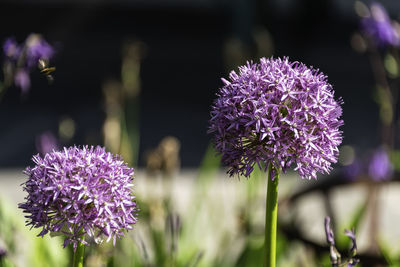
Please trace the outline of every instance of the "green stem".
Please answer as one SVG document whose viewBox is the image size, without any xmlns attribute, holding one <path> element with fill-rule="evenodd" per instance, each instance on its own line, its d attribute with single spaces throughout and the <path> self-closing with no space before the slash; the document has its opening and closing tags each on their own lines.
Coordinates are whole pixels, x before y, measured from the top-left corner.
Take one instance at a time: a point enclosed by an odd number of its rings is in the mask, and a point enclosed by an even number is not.
<svg viewBox="0 0 400 267">
<path fill-rule="evenodd" d="M 268 182 L 266 202 L 266 209 L 265 232 L 265 244 L 264 242 L 265 250 L 265 267 L 275 267 L 276 263 L 276 243 L 277 221 L 278 199 L 278 191 L 279 173 L 270 162 L 268 170 Z M 274 177 L 270 176 L 274 175 Z"/>
<path fill-rule="evenodd" d="M 73 259 L 73 267 L 83 267 L 84 251 L 84 244 L 80 242 L 79 241 L 76 251 L 74 252 Z"/>
</svg>

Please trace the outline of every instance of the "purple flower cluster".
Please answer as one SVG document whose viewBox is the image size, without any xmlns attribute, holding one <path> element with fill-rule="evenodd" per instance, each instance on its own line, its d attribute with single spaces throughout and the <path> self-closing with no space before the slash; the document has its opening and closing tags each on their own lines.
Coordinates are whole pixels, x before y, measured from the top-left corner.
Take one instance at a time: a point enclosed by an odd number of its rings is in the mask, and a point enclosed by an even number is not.
<svg viewBox="0 0 400 267">
<path fill-rule="evenodd" d="M 390 45 L 393 46 L 400 46 L 400 37 L 398 32 L 394 26 L 388 15 L 386 10 L 381 4 L 377 3 L 372 3 L 370 6 L 370 11 L 367 17 L 362 18 L 361 23 L 362 29 L 378 46 L 383 47 Z"/>
<path fill-rule="evenodd" d="M 22 92 L 25 93 L 30 89 L 30 79 L 29 74 L 32 69 L 38 65 L 39 59 L 50 60 L 54 54 L 54 49 L 38 34 L 30 34 L 23 44 L 18 44 L 14 38 L 8 38 L 3 44 L 3 50 L 5 57 L 3 67 L 6 76 L 9 76 L 8 79 L 14 82 L 15 85 L 21 88 Z"/>
<path fill-rule="evenodd" d="M 261 58 L 259 64 L 249 62 L 244 66 L 239 67 L 239 75 L 234 70 L 229 74 L 230 81 L 222 79 L 224 85 L 217 94 L 217 98 L 212 107 L 209 132 L 215 134 L 215 146 L 218 152 L 222 154 L 222 162 L 229 167 L 229 175 L 240 174 L 248 177 L 256 164 L 262 169 L 264 164 L 272 163 L 276 168 L 284 171 L 293 164 L 302 178 L 316 178 L 317 172 L 328 173 L 331 168 L 331 163 L 337 162 L 338 146 L 342 140 L 342 132 L 338 129 L 344 122 L 338 118 L 342 115 L 341 100 L 335 101 L 333 88 L 327 81 L 327 77 L 316 69 L 310 68 L 299 62 L 289 62 L 288 58 Z"/>
<path fill-rule="evenodd" d="M 104 236 L 108 240 L 113 239 L 114 246 L 116 238 L 123 236 L 125 231 L 132 229 L 137 220 L 137 208 L 132 188 L 134 170 L 128 167 L 120 156 L 111 154 L 101 147 L 70 147 L 58 152 L 47 153 L 43 158 L 37 155 L 32 158 L 35 164 L 33 168 L 27 168 L 25 172 L 29 177 L 24 184 L 24 189 L 28 194 L 24 203 L 18 205 L 27 215 L 27 224 L 34 228 L 43 228 L 38 236 L 43 236 L 49 232 L 66 235 L 64 247 L 72 243 L 75 250 L 79 241 L 86 244 L 85 235 L 93 238 L 97 242 L 102 242 Z"/>
</svg>

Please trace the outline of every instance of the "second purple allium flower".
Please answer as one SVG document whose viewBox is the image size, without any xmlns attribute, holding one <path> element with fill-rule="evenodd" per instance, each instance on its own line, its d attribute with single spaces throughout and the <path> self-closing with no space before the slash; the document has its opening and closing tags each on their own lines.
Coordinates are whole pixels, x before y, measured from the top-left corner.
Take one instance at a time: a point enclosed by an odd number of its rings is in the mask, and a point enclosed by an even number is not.
<svg viewBox="0 0 400 267">
<path fill-rule="evenodd" d="M 362 18 L 361 23 L 362 29 L 378 46 L 383 47 L 389 45 L 396 46 L 400 46 L 400 38 L 399 34 L 394 25 L 390 19 L 385 8 L 380 4 L 375 2 L 370 5 L 370 8 L 368 16 Z"/>
<path fill-rule="evenodd" d="M 111 154 L 101 147 L 89 147 L 85 146 L 81 148 L 77 147 L 64 148 L 63 151 L 47 153 L 44 157 L 37 155 L 32 158 L 35 164 L 33 168 L 27 168 L 25 172 L 29 177 L 24 184 L 24 189 L 28 194 L 26 201 L 18 206 L 26 213 L 27 224 L 35 228 L 43 228 L 38 236 L 43 236 L 48 232 L 66 235 L 64 246 L 72 243 L 75 250 L 78 243 L 88 244 L 84 240 L 86 235 L 91 237 L 97 242 L 101 242 L 104 236 L 108 241 L 112 238 L 115 245 L 116 238 L 123 236 L 125 231 L 132 229 L 132 225 L 136 223 L 138 211 L 132 189 L 134 170 L 128 167 L 120 156 Z"/>
<path fill-rule="evenodd" d="M 218 152 L 222 154 L 222 160 L 229 168 L 229 175 L 240 174 L 249 176 L 256 164 L 261 168 L 271 163 L 279 170 L 285 170 L 293 164 L 302 178 L 316 178 L 317 172 L 328 173 L 331 169 L 331 163 L 337 162 L 338 152 L 338 146 L 342 140 L 342 132 L 338 129 L 344 123 L 340 118 L 342 112 L 341 105 L 343 101 L 334 99 L 334 92 L 325 75 L 317 70 L 298 62 L 291 62 L 286 58 L 261 58 L 259 63 L 248 62 L 247 65 L 239 67 L 239 73 L 232 71 L 229 76 L 229 80 L 222 79 L 224 85 L 217 94 L 217 98 L 212 107 L 209 132 L 215 134 L 215 146 Z"/>
</svg>

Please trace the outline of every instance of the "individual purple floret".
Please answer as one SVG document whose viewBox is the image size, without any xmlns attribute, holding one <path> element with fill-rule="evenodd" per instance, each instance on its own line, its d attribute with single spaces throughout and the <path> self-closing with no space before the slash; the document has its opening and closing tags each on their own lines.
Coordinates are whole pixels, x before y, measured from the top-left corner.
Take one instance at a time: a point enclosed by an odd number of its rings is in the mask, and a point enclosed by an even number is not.
<svg viewBox="0 0 400 267">
<path fill-rule="evenodd" d="M 59 143 L 57 139 L 52 132 L 48 131 L 46 131 L 36 138 L 36 148 L 38 152 L 42 155 L 46 155 L 45 154 L 53 151 L 54 150 L 58 150 L 59 146 Z"/>
<path fill-rule="evenodd" d="M 368 172 L 370 177 L 374 180 L 379 181 L 387 179 L 392 175 L 393 171 L 393 167 L 391 163 L 388 155 L 385 149 L 381 148 L 374 152 L 368 166 Z"/>
<path fill-rule="evenodd" d="M 42 157 L 38 155 L 32 156 L 35 164 L 33 168 L 28 167 L 25 172 L 29 177 L 24 184 L 24 189 L 28 194 L 24 203 L 18 205 L 26 213 L 27 223 L 32 228 L 42 228 L 38 236 L 43 236 L 48 233 L 65 235 L 64 247 L 72 243 L 75 250 L 79 242 L 86 244 L 85 235 L 93 238 L 97 242 L 102 242 L 104 236 L 108 240 L 113 239 L 114 246 L 116 238 L 123 236 L 125 231 L 132 229 L 137 220 L 137 208 L 132 189 L 134 170 L 128 167 L 119 155 L 113 155 L 101 147 L 70 147 L 58 152 L 51 152 Z"/>
<path fill-rule="evenodd" d="M 302 178 L 317 178 L 317 172 L 328 173 L 331 169 L 331 163 L 337 162 L 338 152 L 338 146 L 342 140 L 342 133 L 339 129 L 343 122 L 340 118 L 342 111 L 341 106 L 342 100 L 335 101 L 333 88 L 327 81 L 327 77 L 317 69 L 310 68 L 299 62 L 291 62 L 286 58 L 261 58 L 259 63 L 248 62 L 247 65 L 239 67 L 239 73 L 232 71 L 229 76 L 229 80 L 222 79 L 224 85 L 217 94 L 217 98 L 212 107 L 209 132 L 215 134 L 215 146 L 217 151 L 222 154 L 222 162 L 229 167 L 229 175 L 240 174 L 248 177 L 256 164 L 261 168 L 271 163 L 279 170 L 285 170 L 293 164 Z"/>
<path fill-rule="evenodd" d="M 361 23 L 362 29 L 378 46 L 383 47 L 390 45 L 393 46 L 400 46 L 400 38 L 399 34 L 393 25 L 384 7 L 380 4 L 375 2 L 370 5 L 370 12 L 369 16 L 362 18 Z"/>
</svg>

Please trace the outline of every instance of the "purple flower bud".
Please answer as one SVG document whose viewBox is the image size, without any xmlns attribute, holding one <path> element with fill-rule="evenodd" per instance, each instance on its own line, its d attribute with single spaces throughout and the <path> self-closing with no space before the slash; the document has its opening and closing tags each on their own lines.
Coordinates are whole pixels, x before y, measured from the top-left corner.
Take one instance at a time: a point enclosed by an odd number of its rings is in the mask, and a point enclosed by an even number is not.
<svg viewBox="0 0 400 267">
<path fill-rule="evenodd" d="M 7 252 L 5 248 L 0 247 L 0 260 L 7 255 Z"/>
<path fill-rule="evenodd" d="M 37 151 L 42 155 L 46 155 L 45 154 L 53 151 L 54 150 L 58 150 L 59 146 L 57 138 L 56 138 L 52 132 L 48 131 L 47 131 L 43 133 L 37 138 L 36 139 L 36 147 Z"/>
<path fill-rule="evenodd" d="M 326 217 L 325 218 L 325 230 L 327 241 L 329 245 L 335 246 L 334 234 L 330 226 L 330 220 L 331 220 L 329 216 L 328 216 Z"/>
<path fill-rule="evenodd" d="M 371 159 L 369 163 L 368 170 L 369 176 L 374 180 L 378 181 L 385 180 L 390 178 L 393 172 L 393 167 L 391 163 L 388 155 L 385 149 L 381 148 L 374 152 Z"/>
<path fill-rule="evenodd" d="M 25 69 L 18 69 L 15 74 L 14 78 L 14 82 L 16 86 L 21 88 L 22 94 L 23 94 L 27 93 L 31 85 L 30 80 L 29 72 Z"/>
<path fill-rule="evenodd" d="M 37 66 L 39 59 L 44 59 L 48 60 L 52 58 L 54 54 L 54 50 L 53 47 L 48 44 L 41 36 L 41 35 L 36 34 L 32 34 L 27 37 L 27 38 L 25 42 L 26 50 L 26 63 L 29 69 L 30 68 Z"/>
<path fill-rule="evenodd" d="M 24 203 L 18 205 L 26 213 L 27 225 L 43 229 L 38 236 L 43 236 L 48 233 L 66 235 L 64 247 L 71 243 L 75 250 L 78 242 L 87 244 L 84 240 L 86 235 L 91 237 L 97 242 L 101 242 L 105 237 L 108 241 L 112 239 L 115 246 L 116 237 L 122 237 L 125 231 L 132 229 L 137 220 L 137 208 L 132 188 L 134 170 L 128 167 L 120 156 L 111 154 L 101 147 L 91 147 L 85 146 L 81 148 L 77 147 L 65 148 L 61 151 L 48 153 L 43 157 L 38 155 L 33 156 L 34 168 L 26 168 L 25 172 L 28 176 L 28 180 L 24 184 L 24 189 L 28 194 Z"/>
<path fill-rule="evenodd" d="M 326 217 L 325 218 L 325 230 L 327 241 L 330 247 L 330 257 L 332 266 L 345 266 L 346 262 L 348 267 L 356 266 L 357 263 L 359 263 L 359 259 L 355 258 L 357 251 L 356 239 L 354 231 L 345 230 L 345 235 L 349 237 L 352 241 L 352 246 L 350 250 L 350 257 L 346 260 L 342 260 L 341 256 L 337 249 L 336 250 L 335 244 L 334 235 L 330 225 L 330 217 L 328 216 Z"/>
<path fill-rule="evenodd" d="M 342 140 L 342 132 L 338 129 L 344 122 L 339 118 L 342 114 L 341 104 L 342 100 L 335 101 L 333 88 L 327 81 L 327 77 L 316 69 L 310 68 L 300 62 L 291 62 L 286 58 L 261 58 L 259 63 L 248 62 L 247 65 L 239 67 L 239 75 L 233 70 L 229 76 L 229 80 L 223 79 L 224 84 L 217 94 L 217 98 L 212 107 L 209 132 L 215 135 L 214 142 L 217 151 L 222 154 L 222 162 L 228 166 L 230 175 L 239 174 L 248 177 L 256 164 L 260 166 L 266 166 L 270 163 L 284 171 L 293 164 L 302 178 L 317 178 L 317 172 L 328 173 L 332 169 L 331 164 L 337 162 L 338 152 L 338 146 Z"/>
<path fill-rule="evenodd" d="M 7 38 L 3 44 L 3 51 L 6 57 L 11 60 L 15 60 L 19 57 L 20 49 L 15 39 L 16 38 Z"/>
<path fill-rule="evenodd" d="M 355 234 L 353 229 L 352 231 L 346 229 L 345 231 L 345 235 L 349 237 L 350 238 L 352 242 L 352 246 L 350 250 L 350 254 L 353 258 L 357 253 L 357 247 Z"/>
<path fill-rule="evenodd" d="M 389 17 L 385 8 L 380 4 L 375 2 L 370 5 L 370 13 L 368 17 L 364 17 L 361 21 L 361 25 L 363 30 L 378 46 L 383 47 L 388 46 L 386 45 L 399 46 L 400 44 L 400 38 L 399 34 L 393 25 Z"/>
<path fill-rule="evenodd" d="M 352 181 L 354 181 L 358 176 L 362 174 L 363 170 L 363 165 L 361 161 L 357 159 L 355 159 L 350 165 L 344 166 L 344 176 L 348 179 Z"/>
<path fill-rule="evenodd" d="M 337 265 L 341 263 L 341 256 L 339 252 L 337 250 L 335 246 L 335 244 L 334 235 L 330 225 L 330 220 L 331 220 L 329 216 L 325 217 L 325 230 L 327 241 L 330 246 L 330 257 L 332 265 L 333 266 L 339 266 Z"/>
</svg>

